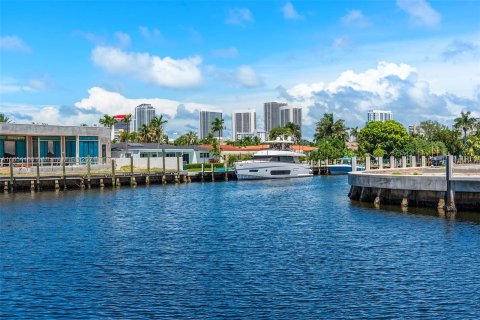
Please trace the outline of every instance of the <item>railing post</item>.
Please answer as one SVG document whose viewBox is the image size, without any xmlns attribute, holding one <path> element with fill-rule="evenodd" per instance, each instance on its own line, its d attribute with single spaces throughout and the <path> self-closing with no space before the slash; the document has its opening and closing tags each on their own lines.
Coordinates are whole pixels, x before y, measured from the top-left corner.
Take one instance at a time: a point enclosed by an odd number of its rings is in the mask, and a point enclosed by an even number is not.
<svg viewBox="0 0 480 320">
<path fill-rule="evenodd" d="M 228 181 L 228 175 L 227 164 L 225 161 L 224 166 L 224 171 L 225 177 L 225 181 Z"/>
<path fill-rule="evenodd" d="M 201 165 L 201 180 L 203 183 L 204 179 L 205 169 L 205 165 L 203 162 Z"/>
<path fill-rule="evenodd" d="M 162 165 L 163 169 L 162 182 L 165 183 L 166 183 L 166 170 L 165 159 L 166 161 L 165 153 L 165 149 L 162 149 L 162 157 L 163 161 Z"/>
<path fill-rule="evenodd" d="M 378 169 L 383 169 L 383 157 L 378 157 Z"/>
<path fill-rule="evenodd" d="M 66 172 L 65 161 L 66 161 L 64 157 L 62 157 L 62 172 L 63 176 L 62 179 L 63 177 L 64 190 L 67 190 L 66 176 Z"/>
<path fill-rule="evenodd" d="M 40 166 L 39 162 L 37 162 L 36 167 L 36 174 L 38 175 L 36 175 L 37 191 L 40 191 Z"/>
<path fill-rule="evenodd" d="M 87 155 L 87 186 L 90 190 L 91 186 L 91 160 L 90 155 Z"/>
<path fill-rule="evenodd" d="M 214 172 L 214 165 L 212 162 L 211 167 L 211 177 L 213 183 L 215 181 Z"/>
<path fill-rule="evenodd" d="M 423 156 L 421 158 L 421 165 L 422 167 L 426 167 L 426 158 L 427 157 Z"/>
<path fill-rule="evenodd" d="M 115 187 L 116 186 L 115 173 L 115 161 L 113 158 L 111 161 L 112 178 L 112 187 Z"/>
<path fill-rule="evenodd" d="M 351 161 L 352 163 L 352 171 L 355 172 L 357 171 L 357 157 L 355 156 L 353 156 Z"/>
<path fill-rule="evenodd" d="M 416 166 L 416 158 L 415 156 L 411 156 L 411 167 L 415 168 Z"/>
<path fill-rule="evenodd" d="M 149 176 L 150 174 L 150 154 L 147 159 L 147 172 Z"/>
<path fill-rule="evenodd" d="M 14 185 L 13 187 L 14 182 L 13 167 L 13 159 L 10 158 L 9 160 L 10 172 L 10 191 L 13 192 L 14 190 Z"/>
<path fill-rule="evenodd" d="M 453 157 L 452 155 L 448 155 L 447 159 L 446 174 L 447 185 L 446 204 L 446 211 L 449 212 L 455 212 L 457 211 L 455 203 L 455 196 L 454 181 L 452 181 L 453 171 Z"/>
<path fill-rule="evenodd" d="M 365 168 L 366 170 L 370 170 L 371 165 L 370 160 L 370 156 L 366 156 L 365 161 Z"/>
<path fill-rule="evenodd" d="M 180 158 L 181 157 L 177 156 L 177 178 L 179 182 L 180 180 Z"/>
<path fill-rule="evenodd" d="M 392 156 L 390 156 L 390 169 L 396 168 L 395 167 L 395 158 L 392 154 Z"/>
<path fill-rule="evenodd" d="M 402 159 L 402 168 L 406 168 L 407 166 L 406 156 L 402 156 L 401 161 Z"/>
</svg>

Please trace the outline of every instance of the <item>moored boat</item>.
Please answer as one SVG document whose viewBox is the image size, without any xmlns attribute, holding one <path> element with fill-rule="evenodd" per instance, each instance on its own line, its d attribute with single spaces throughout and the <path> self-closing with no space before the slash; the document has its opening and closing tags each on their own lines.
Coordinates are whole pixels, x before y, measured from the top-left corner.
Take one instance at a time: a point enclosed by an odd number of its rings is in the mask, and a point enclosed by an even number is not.
<svg viewBox="0 0 480 320">
<path fill-rule="evenodd" d="M 296 178 L 303 177 L 309 177 L 314 176 L 308 164 L 301 162 L 301 158 L 306 157 L 303 153 L 292 151 L 289 147 L 294 143 L 290 140 L 285 141 L 279 139 L 274 141 L 266 141 L 270 145 L 269 149 L 259 151 L 255 153 L 252 160 L 241 161 L 233 163 L 238 180 L 269 179 Z"/>
</svg>

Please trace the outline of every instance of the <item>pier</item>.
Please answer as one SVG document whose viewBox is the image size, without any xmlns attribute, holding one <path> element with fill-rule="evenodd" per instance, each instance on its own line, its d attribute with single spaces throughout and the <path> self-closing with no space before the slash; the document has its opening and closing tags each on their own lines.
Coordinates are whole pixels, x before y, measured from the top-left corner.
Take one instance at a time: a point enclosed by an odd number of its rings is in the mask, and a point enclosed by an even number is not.
<svg viewBox="0 0 480 320">
<path fill-rule="evenodd" d="M 383 204 L 394 204 L 399 205 L 405 210 L 410 206 L 427 207 L 436 208 L 440 211 L 453 212 L 460 210 L 475 211 L 480 212 L 480 164 L 455 164 L 452 156 L 448 156 L 445 167 L 425 167 L 425 159 L 421 160 L 422 166 L 407 166 L 405 160 L 402 160 L 402 165 L 396 169 L 394 164 L 387 169 L 371 169 L 367 163 L 367 171 L 350 172 L 348 182 L 350 186 L 349 199 L 372 203 L 376 206 Z"/>
</svg>

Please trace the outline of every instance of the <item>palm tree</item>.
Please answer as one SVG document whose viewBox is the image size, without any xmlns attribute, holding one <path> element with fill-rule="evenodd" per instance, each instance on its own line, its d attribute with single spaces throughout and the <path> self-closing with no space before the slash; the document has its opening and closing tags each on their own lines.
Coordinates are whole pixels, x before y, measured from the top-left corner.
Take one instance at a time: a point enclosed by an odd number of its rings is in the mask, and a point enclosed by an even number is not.
<svg viewBox="0 0 480 320">
<path fill-rule="evenodd" d="M 185 134 L 185 140 L 188 146 L 189 145 L 193 145 L 197 144 L 198 138 L 197 133 L 193 131 L 190 131 Z"/>
<path fill-rule="evenodd" d="M 127 129 L 126 127 L 127 134 L 125 136 L 126 140 L 125 138 L 126 155 L 128 152 L 128 144 L 130 129 L 130 124 L 132 117 L 132 115 L 130 114 L 124 115 L 124 117 L 121 121 L 127 124 Z"/>
<path fill-rule="evenodd" d="M 333 113 L 325 113 L 324 115 L 317 124 L 316 128 L 316 132 L 314 135 L 314 140 L 317 142 L 322 139 L 328 138 L 332 138 L 341 140 L 347 143 L 348 139 L 347 127 L 345 127 L 344 120 L 342 119 L 334 121 Z"/>
<path fill-rule="evenodd" d="M 168 122 L 165 118 L 164 120 L 163 114 L 158 117 L 156 116 L 152 118 L 152 119 L 149 126 L 152 136 L 153 136 L 152 141 L 155 141 L 159 143 L 159 144 L 163 142 L 164 138 L 164 125 Z"/>
<path fill-rule="evenodd" d="M 0 123 L 10 123 L 11 121 L 11 119 L 4 114 L 2 113 L 0 113 Z"/>
<path fill-rule="evenodd" d="M 465 113 L 462 110 L 461 115 L 461 116 L 455 119 L 454 120 L 454 127 L 457 129 L 461 129 L 463 132 L 463 141 L 464 147 L 466 144 L 467 136 L 468 130 L 469 130 L 473 129 L 475 124 L 477 122 L 475 118 L 471 117 L 470 116 L 471 112 L 469 111 Z"/>
<path fill-rule="evenodd" d="M 210 124 L 212 125 L 211 130 L 212 133 L 217 132 L 218 132 L 218 136 L 219 144 L 221 144 L 221 142 L 220 138 L 223 137 L 224 122 L 224 119 L 222 118 L 215 118 L 213 122 Z"/>
<path fill-rule="evenodd" d="M 354 139 L 352 140 L 356 141 L 359 132 L 358 127 L 352 127 L 354 128 L 350 128 L 350 136 Z"/>
<path fill-rule="evenodd" d="M 110 128 L 112 132 L 114 126 L 116 122 L 116 120 L 115 118 L 110 116 L 106 114 L 105 114 L 103 118 L 99 119 L 99 123 L 106 127 Z"/>
</svg>

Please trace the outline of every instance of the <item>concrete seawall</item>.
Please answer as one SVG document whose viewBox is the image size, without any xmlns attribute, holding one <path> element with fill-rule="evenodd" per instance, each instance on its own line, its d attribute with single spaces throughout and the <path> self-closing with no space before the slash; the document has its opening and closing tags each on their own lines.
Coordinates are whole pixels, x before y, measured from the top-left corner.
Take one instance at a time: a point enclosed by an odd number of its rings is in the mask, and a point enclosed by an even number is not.
<svg viewBox="0 0 480 320">
<path fill-rule="evenodd" d="M 448 181 L 445 168 L 400 168 L 385 170 L 373 170 L 349 173 L 348 182 L 351 187 L 349 194 L 350 199 L 373 203 L 377 206 L 383 204 L 398 204 L 405 208 L 409 206 L 429 207 L 447 211 L 464 210 L 480 212 L 480 166 L 458 166 L 453 169 L 453 174 Z M 448 199 L 449 190 L 452 200 Z"/>
</svg>

